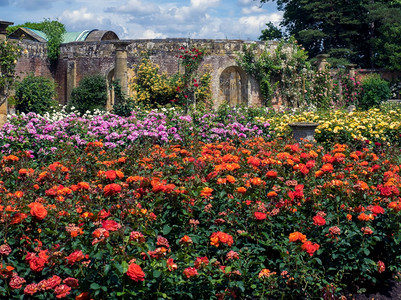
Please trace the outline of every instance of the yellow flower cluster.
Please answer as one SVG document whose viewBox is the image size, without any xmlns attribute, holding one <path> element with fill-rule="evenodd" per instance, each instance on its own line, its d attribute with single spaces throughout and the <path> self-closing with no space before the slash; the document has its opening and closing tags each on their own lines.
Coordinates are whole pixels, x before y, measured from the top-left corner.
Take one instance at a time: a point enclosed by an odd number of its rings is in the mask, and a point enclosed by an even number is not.
<svg viewBox="0 0 401 300">
<path fill-rule="evenodd" d="M 175 95 L 175 90 L 176 86 L 172 84 L 171 80 L 168 78 L 167 74 L 158 74 L 159 67 L 157 65 L 153 65 L 150 60 L 144 59 L 137 69 L 136 74 L 131 80 L 130 88 L 133 92 L 134 98 L 138 101 L 144 101 L 148 102 L 153 101 L 161 96 L 170 97 L 173 99 Z"/>
<path fill-rule="evenodd" d="M 290 134 L 291 130 L 288 124 L 295 122 L 316 122 L 320 124 L 317 128 L 315 132 L 317 136 L 349 135 L 350 138 L 361 140 L 380 141 L 385 142 L 398 137 L 401 133 L 401 108 L 396 108 L 386 111 L 376 108 L 366 111 L 356 111 L 350 112 L 338 110 L 334 111 L 310 112 L 286 113 L 277 113 L 270 117 L 256 119 L 261 122 L 269 122 L 272 129 L 279 136 L 285 136 Z"/>
</svg>

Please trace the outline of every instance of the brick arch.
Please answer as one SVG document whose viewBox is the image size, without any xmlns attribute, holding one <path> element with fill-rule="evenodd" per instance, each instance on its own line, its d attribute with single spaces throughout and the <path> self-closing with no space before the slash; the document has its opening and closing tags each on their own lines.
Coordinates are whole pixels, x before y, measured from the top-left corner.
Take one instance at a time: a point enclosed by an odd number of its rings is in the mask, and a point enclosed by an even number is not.
<svg viewBox="0 0 401 300">
<path fill-rule="evenodd" d="M 236 65 L 231 65 L 224 68 L 218 75 L 218 101 L 219 105 L 224 104 L 229 104 L 230 106 L 243 105 L 248 106 L 248 88 L 249 86 L 248 77 L 244 70 L 240 67 Z"/>
</svg>

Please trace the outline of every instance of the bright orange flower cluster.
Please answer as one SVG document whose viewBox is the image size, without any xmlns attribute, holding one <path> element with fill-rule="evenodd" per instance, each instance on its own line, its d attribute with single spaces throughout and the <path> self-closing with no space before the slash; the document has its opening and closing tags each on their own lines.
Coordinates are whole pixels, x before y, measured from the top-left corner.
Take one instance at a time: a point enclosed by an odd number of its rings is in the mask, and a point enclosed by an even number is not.
<svg viewBox="0 0 401 300">
<path fill-rule="evenodd" d="M 233 242 L 233 237 L 230 235 L 226 233 L 220 231 L 218 232 L 214 232 L 211 236 L 210 238 L 211 244 L 212 245 L 219 248 L 220 244 L 225 244 L 229 246 L 232 246 Z"/>
</svg>

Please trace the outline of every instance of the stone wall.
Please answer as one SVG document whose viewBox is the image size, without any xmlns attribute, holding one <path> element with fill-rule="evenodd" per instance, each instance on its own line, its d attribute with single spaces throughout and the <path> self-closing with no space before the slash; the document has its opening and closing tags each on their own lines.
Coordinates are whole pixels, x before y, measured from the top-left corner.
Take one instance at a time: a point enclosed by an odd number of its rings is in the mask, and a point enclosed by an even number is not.
<svg viewBox="0 0 401 300">
<path fill-rule="evenodd" d="M 61 45 L 60 52 L 60 58 L 56 67 L 52 71 L 46 56 L 46 44 L 24 41 L 21 45 L 28 50 L 28 54 L 24 55 L 18 62 L 17 68 L 20 78 L 24 78 L 29 72 L 33 72 L 36 76 L 42 76 L 54 78 L 58 85 L 58 99 L 61 104 L 67 104 L 72 88 L 78 85 L 79 81 L 86 75 L 99 74 L 106 76 L 109 80 L 113 79 L 116 65 L 116 44 L 122 43 L 126 46 L 127 68 L 130 69 L 140 61 L 140 53 L 145 50 L 150 56 L 153 63 L 159 65 L 160 71 L 173 74 L 181 70 L 178 56 L 180 47 L 194 47 L 205 50 L 205 56 L 200 68 L 212 70 L 212 89 L 214 108 L 228 100 L 247 105 L 260 105 L 261 101 L 258 84 L 251 78 L 238 66 L 236 59 L 244 44 L 255 43 L 236 40 L 200 40 L 178 39 L 160 39 L 158 40 L 129 40 L 119 41 L 75 42 Z M 258 49 L 263 50 L 264 43 L 258 42 Z M 272 42 L 270 46 L 275 47 L 276 43 Z M 125 76 L 130 77 L 130 71 Z"/>
</svg>

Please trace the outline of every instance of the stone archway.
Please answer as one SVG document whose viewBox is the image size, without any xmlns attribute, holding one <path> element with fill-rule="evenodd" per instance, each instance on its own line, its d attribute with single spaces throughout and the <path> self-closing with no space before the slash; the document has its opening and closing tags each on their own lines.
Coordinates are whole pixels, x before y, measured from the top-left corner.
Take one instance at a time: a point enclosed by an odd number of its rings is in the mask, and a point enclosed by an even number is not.
<svg viewBox="0 0 401 300">
<path fill-rule="evenodd" d="M 219 81 L 219 97 L 220 103 L 226 103 L 231 106 L 242 105 L 248 105 L 248 98 L 247 89 L 248 85 L 245 72 L 241 68 L 237 66 L 230 66 L 223 70 L 220 76 Z"/>
</svg>

